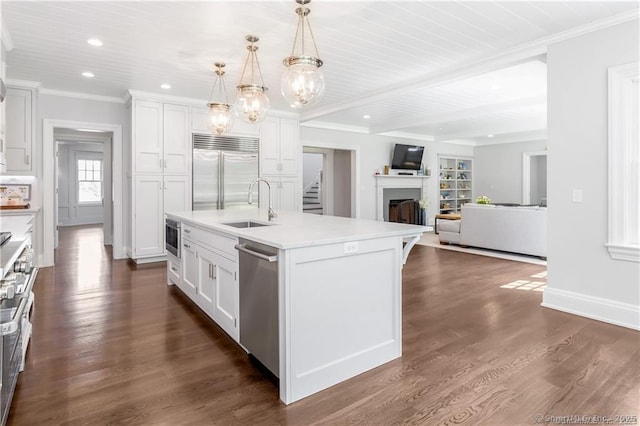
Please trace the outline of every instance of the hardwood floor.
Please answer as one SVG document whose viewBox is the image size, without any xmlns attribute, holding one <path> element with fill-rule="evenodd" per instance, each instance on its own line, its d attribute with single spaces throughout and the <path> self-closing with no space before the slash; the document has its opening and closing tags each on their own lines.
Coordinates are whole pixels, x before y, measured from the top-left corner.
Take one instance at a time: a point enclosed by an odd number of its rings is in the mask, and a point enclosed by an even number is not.
<svg viewBox="0 0 640 426">
<path fill-rule="evenodd" d="M 543 272 L 545 267 L 419 246 L 415 246 L 403 271 L 403 357 L 289 406 L 279 402 L 277 388 L 254 368 L 243 351 L 174 287 L 167 287 L 164 264 L 136 265 L 128 261 L 110 261 L 110 251 L 102 246 L 100 227 L 63 228 L 54 268 L 42 268 L 35 286 L 36 298 L 33 335 L 24 372 L 20 376 L 9 419 L 10 425 L 111 424 L 177 425 L 238 424 L 338 425 L 349 424 L 534 424 L 537 415 L 640 415 L 640 333 L 540 307 L 542 292 L 499 288 L 516 280 L 541 281 L 530 276 Z"/>
</svg>

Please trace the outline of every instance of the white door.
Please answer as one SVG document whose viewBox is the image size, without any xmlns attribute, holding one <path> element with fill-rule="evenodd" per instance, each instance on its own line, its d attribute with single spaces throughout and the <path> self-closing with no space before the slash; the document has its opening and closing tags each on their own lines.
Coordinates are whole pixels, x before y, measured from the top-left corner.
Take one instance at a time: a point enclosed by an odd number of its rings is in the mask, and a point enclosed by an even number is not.
<svg viewBox="0 0 640 426">
<path fill-rule="evenodd" d="M 59 157 L 58 142 L 54 140 L 55 146 L 54 183 L 55 187 L 54 196 L 54 249 L 58 248 L 59 242 L 59 236 L 58 225 L 59 216 L 58 208 L 59 202 L 58 198 L 59 188 L 58 177 Z"/>
<path fill-rule="evenodd" d="M 213 317 L 214 307 L 215 288 L 217 279 L 214 259 L 214 255 L 211 251 L 198 247 L 198 273 L 199 271 L 196 302 L 201 309 L 206 312 L 209 316 Z"/>
<path fill-rule="evenodd" d="M 191 199 L 190 180 L 189 176 L 181 175 L 183 176 L 164 176 L 164 207 L 163 214 L 167 212 L 178 212 L 191 210 Z"/>
<path fill-rule="evenodd" d="M 213 267 L 216 280 L 213 315 L 214 320 L 231 336 L 237 340 L 237 322 L 239 302 L 239 289 L 237 277 L 238 264 L 220 255 L 214 255 L 214 262 Z"/>
<path fill-rule="evenodd" d="M 283 211 L 289 211 L 300 212 L 300 196 L 298 190 L 298 180 L 295 178 L 282 178 L 276 183 L 277 189 L 276 194 L 278 194 L 277 201 L 278 206 L 276 211 L 280 210 Z"/>
<path fill-rule="evenodd" d="M 266 118 L 260 125 L 260 161 L 261 175 L 279 174 L 282 167 L 279 158 L 279 119 L 275 118 Z"/>
<path fill-rule="evenodd" d="M 157 102 L 141 101 L 135 101 L 135 111 L 133 127 L 133 144 L 135 156 L 134 161 L 134 171 L 137 173 L 161 173 L 163 169 L 163 105 Z"/>
<path fill-rule="evenodd" d="M 160 175 L 136 175 L 134 183 L 134 195 L 133 200 L 134 206 L 134 219 L 133 252 L 135 258 L 164 255 L 164 213 L 163 190 L 163 177 Z"/>
<path fill-rule="evenodd" d="M 32 131 L 32 93 L 30 90 L 9 88 L 7 90 L 5 103 L 6 117 L 6 133 L 5 144 L 6 170 L 8 174 L 13 171 L 31 171 L 33 162 L 32 155 L 32 142 L 33 138 Z"/>
<path fill-rule="evenodd" d="M 163 161 L 164 173 L 179 174 L 188 173 L 191 156 L 190 124 L 189 107 L 166 104 L 163 107 Z"/>
<path fill-rule="evenodd" d="M 179 284 L 179 286 L 184 293 L 190 298 L 195 301 L 197 292 L 199 276 L 198 254 L 196 249 L 197 249 L 195 244 L 189 240 L 183 240 L 181 249 L 182 269 L 182 278 Z"/>
</svg>

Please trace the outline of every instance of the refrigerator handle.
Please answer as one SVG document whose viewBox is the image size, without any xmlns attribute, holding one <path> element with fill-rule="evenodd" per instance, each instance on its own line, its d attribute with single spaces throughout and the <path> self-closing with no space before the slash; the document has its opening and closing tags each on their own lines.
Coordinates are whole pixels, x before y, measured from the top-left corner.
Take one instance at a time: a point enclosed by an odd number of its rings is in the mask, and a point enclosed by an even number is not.
<svg viewBox="0 0 640 426">
<path fill-rule="evenodd" d="M 218 186 L 219 184 L 218 193 L 218 209 L 224 209 L 224 202 L 225 196 L 224 191 L 225 179 L 224 162 L 225 164 L 224 156 L 224 152 L 221 151 L 219 158 L 219 173 Z"/>
</svg>

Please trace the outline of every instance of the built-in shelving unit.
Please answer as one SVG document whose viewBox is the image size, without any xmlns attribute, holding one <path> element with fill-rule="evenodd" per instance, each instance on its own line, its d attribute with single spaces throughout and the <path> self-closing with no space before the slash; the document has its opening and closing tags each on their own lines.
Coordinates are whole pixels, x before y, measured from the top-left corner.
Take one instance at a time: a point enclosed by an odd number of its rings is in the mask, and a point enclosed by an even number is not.
<svg viewBox="0 0 640 426">
<path fill-rule="evenodd" d="M 466 157 L 460 157 L 440 156 L 438 160 L 439 184 L 439 214 L 455 213 L 459 213 L 462 205 L 473 200 L 472 191 L 472 183 L 473 179 L 472 170 L 473 159 Z"/>
</svg>

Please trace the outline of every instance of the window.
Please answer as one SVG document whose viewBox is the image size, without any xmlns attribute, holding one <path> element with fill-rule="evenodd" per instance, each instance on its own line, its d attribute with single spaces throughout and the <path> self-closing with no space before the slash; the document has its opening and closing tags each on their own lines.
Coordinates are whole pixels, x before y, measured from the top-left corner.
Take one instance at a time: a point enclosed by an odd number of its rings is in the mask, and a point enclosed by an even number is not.
<svg viewBox="0 0 640 426">
<path fill-rule="evenodd" d="M 77 159 L 78 171 L 78 203 L 101 203 L 103 194 L 102 183 L 102 160 Z"/>
</svg>

